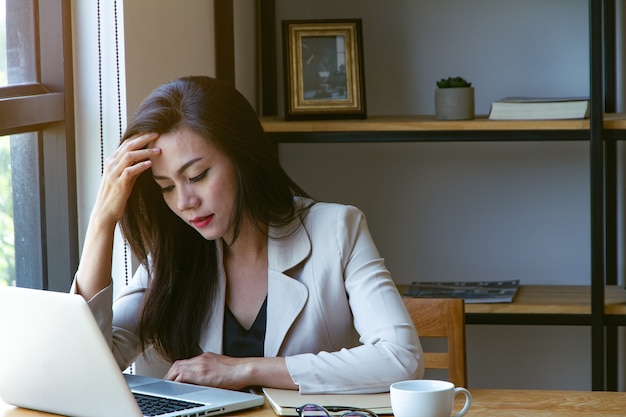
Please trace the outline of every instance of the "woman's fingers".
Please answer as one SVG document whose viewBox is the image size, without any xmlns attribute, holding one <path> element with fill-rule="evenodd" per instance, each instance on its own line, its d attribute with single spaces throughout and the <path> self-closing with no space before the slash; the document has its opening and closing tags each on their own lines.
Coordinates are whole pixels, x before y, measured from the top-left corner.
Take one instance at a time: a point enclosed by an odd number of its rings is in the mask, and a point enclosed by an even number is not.
<svg viewBox="0 0 626 417">
<path fill-rule="evenodd" d="M 125 168 L 131 167 L 136 164 L 145 162 L 151 156 L 158 154 L 158 149 L 153 147 L 149 147 L 150 142 L 154 141 L 158 137 L 158 133 L 145 133 L 134 137 L 123 142 L 118 148 L 107 160 L 105 170 L 110 172 L 115 176 L 121 175 Z"/>
<path fill-rule="evenodd" d="M 158 154 L 160 149 L 149 146 L 150 142 L 155 141 L 159 134 L 153 133 L 146 133 L 134 137 L 123 142 L 114 153 L 106 159 L 103 177 L 97 201 L 97 205 L 104 216 L 116 222 L 121 217 L 137 177 L 142 173 L 150 168 L 151 164 L 150 157 Z"/>
</svg>

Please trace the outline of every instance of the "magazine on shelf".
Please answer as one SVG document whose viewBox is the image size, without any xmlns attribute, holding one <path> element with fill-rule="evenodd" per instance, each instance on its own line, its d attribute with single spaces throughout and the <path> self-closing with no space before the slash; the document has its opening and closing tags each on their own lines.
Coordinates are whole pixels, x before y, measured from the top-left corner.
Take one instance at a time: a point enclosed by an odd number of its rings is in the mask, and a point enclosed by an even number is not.
<svg viewBox="0 0 626 417">
<path fill-rule="evenodd" d="M 466 303 L 501 303 L 512 302 L 519 286 L 519 280 L 509 280 L 510 281 L 448 282 L 414 282 L 404 291 L 403 295 L 408 297 L 423 298 L 463 298 Z"/>
<path fill-rule="evenodd" d="M 489 119 L 496 120 L 536 120 L 569 119 L 583 119 L 589 117 L 589 97 L 581 97 L 547 98 L 525 97 L 508 97 L 492 102 Z"/>
</svg>

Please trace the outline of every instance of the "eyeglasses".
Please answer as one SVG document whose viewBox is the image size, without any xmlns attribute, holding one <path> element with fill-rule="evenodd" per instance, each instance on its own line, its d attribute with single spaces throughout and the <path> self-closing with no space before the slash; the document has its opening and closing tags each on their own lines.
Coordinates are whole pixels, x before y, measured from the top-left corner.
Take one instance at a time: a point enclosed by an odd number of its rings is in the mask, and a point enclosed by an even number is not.
<svg viewBox="0 0 626 417">
<path fill-rule="evenodd" d="M 378 415 L 372 411 L 367 409 L 342 406 L 326 406 L 326 407 L 316 404 L 306 404 L 296 408 L 299 417 L 331 417 L 331 412 L 335 413 L 334 415 L 340 411 L 339 417 L 378 417 Z"/>
</svg>

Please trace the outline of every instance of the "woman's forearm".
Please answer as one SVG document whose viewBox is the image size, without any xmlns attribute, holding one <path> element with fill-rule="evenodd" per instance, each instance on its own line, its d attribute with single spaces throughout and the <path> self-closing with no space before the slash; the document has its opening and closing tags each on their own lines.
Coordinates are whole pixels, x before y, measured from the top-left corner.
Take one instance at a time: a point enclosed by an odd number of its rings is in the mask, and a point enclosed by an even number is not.
<svg viewBox="0 0 626 417">
<path fill-rule="evenodd" d="M 285 389 L 299 389 L 293 381 L 288 371 L 284 357 L 248 357 L 244 358 L 230 357 L 210 352 L 206 352 L 198 356 L 188 359 L 176 361 L 165 376 L 165 379 L 188 383 L 218 387 L 229 389 L 239 389 L 249 386 L 261 386 Z"/>
<path fill-rule="evenodd" d="M 289 373 L 286 365 L 285 358 L 281 357 L 273 357 L 271 358 L 265 357 L 263 358 L 250 358 L 250 368 L 248 373 L 249 377 L 250 385 L 270 387 L 284 389 L 298 389 L 298 387 L 293 381 Z"/>
<path fill-rule="evenodd" d="M 89 300 L 104 288 L 109 285 L 111 281 L 112 261 L 113 247 L 115 228 L 115 224 L 97 221 L 96 216 L 92 216 L 89 224 L 84 243 L 79 267 L 75 276 L 77 291 L 87 300 Z"/>
</svg>

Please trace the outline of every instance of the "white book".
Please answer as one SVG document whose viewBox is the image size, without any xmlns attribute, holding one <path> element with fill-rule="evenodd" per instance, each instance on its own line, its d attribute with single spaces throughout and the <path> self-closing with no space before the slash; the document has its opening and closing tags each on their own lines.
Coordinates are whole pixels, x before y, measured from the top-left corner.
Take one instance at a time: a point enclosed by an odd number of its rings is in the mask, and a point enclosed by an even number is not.
<svg viewBox="0 0 626 417">
<path fill-rule="evenodd" d="M 564 119 L 583 119 L 589 117 L 589 99 L 585 97 L 542 98 L 531 97 L 508 97 L 492 102 L 489 119 L 496 120 L 541 120 Z"/>
</svg>

